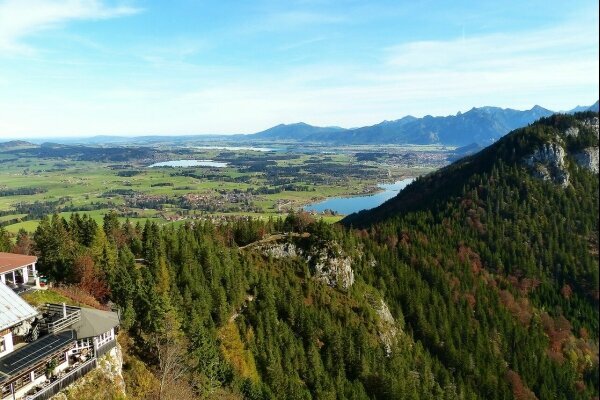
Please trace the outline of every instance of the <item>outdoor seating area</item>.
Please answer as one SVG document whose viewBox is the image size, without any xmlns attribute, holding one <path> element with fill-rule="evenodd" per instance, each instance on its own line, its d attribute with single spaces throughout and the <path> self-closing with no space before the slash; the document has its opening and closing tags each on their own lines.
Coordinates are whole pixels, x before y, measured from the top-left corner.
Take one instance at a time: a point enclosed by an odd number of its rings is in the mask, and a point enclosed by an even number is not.
<svg viewBox="0 0 600 400">
<path fill-rule="evenodd" d="M 25 394 L 25 400 L 44 400 L 49 398 L 78 379 L 92 370 L 97 367 L 97 359 L 91 354 L 89 355 L 75 360 L 73 364 L 68 366 L 67 368 L 47 378 L 46 380 L 35 386 Z"/>
</svg>

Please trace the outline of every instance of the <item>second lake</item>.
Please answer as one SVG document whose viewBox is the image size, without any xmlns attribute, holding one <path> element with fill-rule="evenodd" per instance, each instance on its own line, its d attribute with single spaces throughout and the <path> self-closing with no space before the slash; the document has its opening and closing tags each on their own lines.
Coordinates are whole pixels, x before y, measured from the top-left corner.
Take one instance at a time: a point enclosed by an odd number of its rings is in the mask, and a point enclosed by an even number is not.
<svg viewBox="0 0 600 400">
<path fill-rule="evenodd" d="M 223 162 L 218 162 L 210 160 L 174 160 L 172 161 L 158 162 L 148 166 L 149 168 L 158 167 L 210 167 L 223 168 L 227 166 L 227 163 Z"/>
</svg>

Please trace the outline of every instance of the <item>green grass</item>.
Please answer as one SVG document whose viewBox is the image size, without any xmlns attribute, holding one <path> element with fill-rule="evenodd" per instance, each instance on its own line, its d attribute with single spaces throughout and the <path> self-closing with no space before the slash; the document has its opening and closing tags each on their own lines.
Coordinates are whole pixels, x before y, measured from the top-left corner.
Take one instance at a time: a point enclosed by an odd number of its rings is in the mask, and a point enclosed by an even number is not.
<svg viewBox="0 0 600 400">
<path fill-rule="evenodd" d="M 207 195 L 220 201 L 220 192 L 243 191 L 269 185 L 263 174 L 230 167 L 220 169 L 188 168 L 184 170 L 200 175 L 208 173 L 216 176 L 210 179 L 198 179 L 186 176 L 170 176 L 185 169 L 179 168 L 146 168 L 149 162 L 130 160 L 130 169 L 142 172 L 130 177 L 118 176 L 118 170 L 110 169 L 111 165 L 125 163 L 112 163 L 66 160 L 62 159 L 43 159 L 32 157 L 14 159 L 14 155 L 0 152 L 0 159 L 11 160 L 3 163 L 0 172 L 0 187 L 13 189 L 30 187 L 43 188 L 45 192 L 32 195 L 27 195 L 0 197 L 0 210 L 14 210 L 16 203 L 55 202 L 62 198 L 64 205 L 73 208 L 84 208 L 93 204 L 106 204 L 110 202 L 119 207 L 125 206 L 124 199 L 117 195 L 107 198 L 102 195 L 112 190 L 131 190 L 148 195 L 157 196 L 178 197 L 189 193 Z M 417 168 L 406 168 L 368 163 L 376 168 L 382 179 L 360 179 L 330 175 L 329 179 L 325 170 L 323 176 L 335 183 L 315 185 L 311 182 L 295 182 L 295 184 L 308 186 L 315 191 L 285 191 L 275 194 L 253 196 L 252 205 L 260 212 L 228 212 L 227 215 L 240 215 L 264 218 L 281 215 L 290 207 L 298 209 L 307 204 L 336 196 L 359 195 L 391 173 L 391 178 L 408 175 L 414 176 L 428 171 Z M 356 161 L 352 152 L 369 150 L 368 146 L 352 146 L 337 154 L 310 154 L 292 153 L 289 159 L 277 160 L 277 164 L 284 166 L 301 166 L 319 157 L 328 157 L 328 163 L 351 165 Z M 133 221 L 149 219 L 161 224 L 169 223 L 166 218 L 176 215 L 177 209 L 168 205 L 163 211 L 138 209 L 130 210 L 138 213 L 140 218 L 129 218 Z M 223 150 L 199 150 L 194 154 L 183 156 L 174 154 L 172 159 L 185 158 L 194 159 L 215 159 Z M 33 220 L 19 222 L 5 227 L 9 232 L 16 233 L 21 228 L 32 232 L 40 221 Z M 104 215 L 109 211 L 109 207 L 91 211 L 84 211 L 101 224 Z M 0 217 L 0 222 L 26 217 L 22 212 Z M 229 182 L 225 180 L 247 176 L 251 183 Z M 287 203 L 279 212 L 277 205 L 278 201 Z M 158 183 L 171 183 L 173 186 L 151 186 Z M 62 212 L 61 216 L 69 219 L 71 212 Z M 328 220 L 335 221 L 340 217 L 324 217 Z M 259 153 L 268 161 L 269 153 Z M 395 151 L 402 147 L 390 147 L 388 151 Z M 225 204 L 225 207 L 236 207 L 236 204 Z M 257 152 L 248 152 L 256 156 Z"/>
<path fill-rule="evenodd" d="M 80 306 L 80 304 L 67 297 L 55 292 L 51 288 L 46 290 L 37 290 L 32 292 L 24 293 L 21 297 L 31 305 L 36 306 L 42 305 L 46 303 L 65 303 L 69 305 Z"/>
<path fill-rule="evenodd" d="M 28 232 L 32 232 L 36 229 L 39 224 L 39 220 L 29 220 L 31 221 L 26 221 L 6 226 L 5 229 L 9 232 L 14 234 L 18 233 L 20 229 L 23 229 Z"/>
</svg>

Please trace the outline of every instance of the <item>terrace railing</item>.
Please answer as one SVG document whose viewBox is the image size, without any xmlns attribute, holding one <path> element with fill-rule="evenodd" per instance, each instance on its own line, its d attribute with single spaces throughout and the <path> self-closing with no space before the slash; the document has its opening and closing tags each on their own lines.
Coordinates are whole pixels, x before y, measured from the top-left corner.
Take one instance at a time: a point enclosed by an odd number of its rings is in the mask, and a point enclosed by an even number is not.
<svg viewBox="0 0 600 400">
<path fill-rule="evenodd" d="M 87 361 L 68 372 L 36 393 L 25 397 L 26 400 L 45 400 L 49 399 L 56 394 L 97 367 L 97 358 L 93 358 Z"/>
<path fill-rule="evenodd" d="M 99 347 L 96 351 L 96 357 L 99 358 L 116 346 L 116 340 L 114 339 Z"/>
<path fill-rule="evenodd" d="M 54 304 L 46 304 L 44 310 L 45 313 L 53 314 L 63 316 L 49 322 L 44 322 L 41 324 L 41 328 L 49 333 L 55 334 L 67 328 L 81 319 L 81 313 L 79 308 Z M 66 310 L 66 316 L 64 315 Z"/>
</svg>

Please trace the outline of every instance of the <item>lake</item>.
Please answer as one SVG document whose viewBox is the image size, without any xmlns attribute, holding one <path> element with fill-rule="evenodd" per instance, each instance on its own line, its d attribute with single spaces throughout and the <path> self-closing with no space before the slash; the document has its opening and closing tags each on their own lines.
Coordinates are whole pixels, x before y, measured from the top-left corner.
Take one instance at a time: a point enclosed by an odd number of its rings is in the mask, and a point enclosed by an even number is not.
<svg viewBox="0 0 600 400">
<path fill-rule="evenodd" d="M 150 168 L 157 167 L 209 167 L 223 168 L 227 166 L 227 163 L 223 162 L 218 162 L 210 160 L 174 160 L 170 161 L 160 162 L 147 166 Z"/>
<path fill-rule="evenodd" d="M 206 146 L 195 146 L 196 149 L 211 150 L 217 150 L 240 151 L 248 151 L 267 152 L 276 151 L 276 149 L 272 148 L 261 147 L 247 146 L 220 146 L 216 145 L 212 146 L 208 145 Z"/>
<path fill-rule="evenodd" d="M 314 203 L 304 207 L 304 210 L 311 211 L 322 212 L 326 210 L 330 210 L 346 215 L 363 210 L 370 209 L 378 206 L 397 195 L 403 189 L 414 180 L 413 178 L 403 179 L 392 184 L 379 184 L 378 187 L 384 190 L 375 194 L 362 196 L 346 197 L 333 197 L 317 203 Z"/>
</svg>

